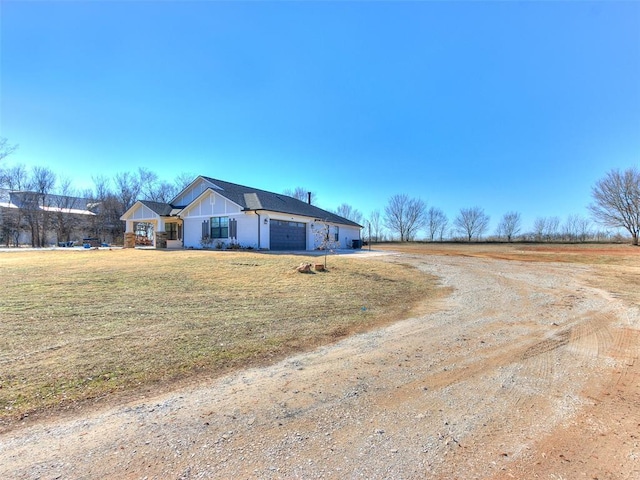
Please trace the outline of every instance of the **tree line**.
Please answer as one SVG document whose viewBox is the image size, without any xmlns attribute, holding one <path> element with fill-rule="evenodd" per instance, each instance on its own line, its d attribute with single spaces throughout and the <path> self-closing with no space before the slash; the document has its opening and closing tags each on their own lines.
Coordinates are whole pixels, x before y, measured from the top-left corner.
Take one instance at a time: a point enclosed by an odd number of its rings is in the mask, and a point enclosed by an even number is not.
<svg viewBox="0 0 640 480">
<path fill-rule="evenodd" d="M 532 231 L 523 231 L 521 214 L 516 211 L 508 211 L 502 215 L 492 236 L 487 236 L 490 218 L 480 206 L 462 208 L 451 221 L 442 209 L 433 206 L 429 207 L 421 198 L 412 198 L 405 194 L 396 194 L 389 198 L 383 210 L 373 210 L 367 219 L 356 208 L 344 203 L 332 212 L 364 226 L 364 240 L 375 242 L 391 240 L 407 241 L 426 240 L 431 242 L 448 240 L 469 242 L 483 239 L 496 241 L 569 242 L 604 241 L 623 241 L 621 232 L 627 231 L 634 245 L 638 245 L 640 234 L 640 171 L 634 166 L 623 171 L 616 169 L 610 171 L 592 187 L 592 203 L 587 205 L 593 220 L 578 214 L 569 215 L 563 222 L 558 216 L 538 217 L 534 220 Z M 315 202 L 316 196 L 303 187 L 298 187 L 282 192 L 306 202 L 309 197 Z"/>
<path fill-rule="evenodd" d="M 121 242 L 124 235 L 124 223 L 119 218 L 139 199 L 143 199 L 167 203 L 192 181 L 194 176 L 188 173 L 182 173 L 171 182 L 161 180 L 157 174 L 147 169 L 141 168 L 134 172 L 120 172 L 110 177 L 101 174 L 92 177 L 93 188 L 81 190 L 73 188 L 71 180 L 57 174 L 49 168 L 38 166 L 29 169 L 22 164 L 4 168 L 0 165 L 0 188 L 8 192 L 16 192 L 13 197 L 18 203 L 18 208 L 0 209 L 0 242 L 5 245 L 18 245 L 21 233 L 29 232 L 32 247 L 45 247 L 49 242 L 48 233 L 53 232 L 58 242 L 69 241 L 81 232 L 83 236 L 87 235 L 108 243 Z M 6 139 L 0 138 L 0 161 L 16 150 L 16 146 L 9 145 Z M 69 214 L 64 212 L 90 210 L 94 215 L 84 215 L 80 213 Z"/>
<path fill-rule="evenodd" d="M 531 231 L 524 232 L 520 212 L 510 211 L 503 214 L 493 235 L 485 239 L 510 242 L 515 241 L 555 242 L 559 241 L 572 242 L 623 240 L 621 232 L 627 231 L 634 245 L 638 245 L 640 233 L 640 171 L 634 166 L 623 171 L 616 169 L 610 171 L 592 187 L 592 202 L 588 206 L 593 220 L 601 229 L 596 228 L 590 219 L 578 214 L 569 215 L 563 222 L 558 216 L 536 217 Z M 388 240 L 410 241 L 417 240 L 439 241 L 450 240 L 478 241 L 487 234 L 490 218 L 480 206 L 462 208 L 451 222 L 442 209 L 435 207 L 427 208 L 427 204 L 419 198 L 412 198 L 405 194 L 397 194 L 390 197 L 382 213 L 375 209 L 366 221 L 361 214 L 350 216 L 351 208 L 343 205 L 338 213 L 365 226 L 364 238 L 374 242 Z M 417 236 L 421 231 L 427 234 L 421 238 Z"/>
<path fill-rule="evenodd" d="M 588 206 L 594 222 L 606 230 L 596 229 L 590 219 L 577 214 L 568 216 L 563 222 L 558 216 L 536 217 L 531 231 L 524 231 L 520 212 L 508 211 L 502 215 L 493 234 L 488 236 L 490 218 L 480 206 L 462 207 L 453 219 L 449 219 L 442 209 L 434 206 L 429 207 L 422 199 L 399 193 L 390 197 L 383 210 L 375 209 L 367 218 L 358 210 L 345 202 L 332 212 L 364 226 L 363 238 L 373 242 L 391 240 L 408 241 L 421 240 L 434 241 L 455 240 L 471 242 L 480 240 L 553 242 L 557 241 L 580 242 L 591 240 L 604 241 L 618 238 L 620 229 L 631 235 L 633 245 L 637 245 L 640 232 L 640 173 L 635 167 L 623 171 L 611 170 L 592 187 L 592 203 Z M 33 246 L 45 246 L 47 230 L 53 228 L 59 240 L 68 239 L 81 219 L 48 212 L 38 202 L 67 202 L 56 207 L 72 209 L 82 202 L 94 213 L 88 225 L 83 225 L 89 234 L 104 240 L 113 242 L 122 239 L 125 227 L 119 217 L 139 199 L 167 203 L 193 180 L 194 175 L 186 172 L 179 175 L 171 182 L 161 180 L 156 173 L 141 167 L 136 172 L 120 172 L 111 177 L 100 175 L 93 177 L 93 188 L 80 191 L 73 189 L 70 180 L 59 176 L 46 167 L 35 167 L 30 170 L 20 165 L 3 168 L 0 163 L 0 188 L 31 193 L 33 198 L 25 198 L 18 212 L 0 212 L 0 240 L 8 244 L 13 238 L 16 242 L 21 229 L 30 230 Z M 300 200 L 317 204 L 317 195 L 301 186 L 281 192 Z M 18 148 L 0 137 L 0 162 Z"/>
<path fill-rule="evenodd" d="M 572 242 L 592 240 L 606 240 L 612 238 L 613 233 L 593 229 L 590 220 L 579 215 L 571 215 L 563 222 L 557 217 L 536 217 L 533 231 L 524 231 L 521 214 L 516 211 L 509 211 L 503 214 L 493 232 L 489 232 L 490 216 L 479 206 L 461 208 L 452 220 L 438 207 L 427 207 L 426 203 L 419 199 L 411 198 L 404 194 L 398 194 L 390 198 L 383 212 L 375 210 L 366 221 L 364 234 L 374 242 L 390 240 L 409 241 L 417 240 L 435 242 L 440 241 L 464 241 L 469 242 L 482 240 L 511 242 L 516 241 L 527 241 L 544 242 L 563 241 Z"/>
<path fill-rule="evenodd" d="M 141 168 L 134 172 L 120 172 L 111 177 L 100 175 L 93 177 L 93 188 L 82 190 L 73 188 L 70 180 L 56 175 L 51 169 L 44 167 L 35 167 L 30 170 L 21 165 L 0 170 L 0 187 L 19 194 L 18 209 L 1 209 L 0 214 L 0 241 L 6 245 L 13 244 L 17 246 L 21 231 L 29 231 L 33 247 L 43 247 L 48 243 L 47 232 L 53 230 L 58 242 L 72 240 L 73 235 L 82 230 L 83 234 L 110 243 L 122 241 L 124 233 L 124 223 L 119 219 L 139 198 L 166 203 L 181 191 L 194 178 L 187 174 L 182 174 L 172 183 L 161 181 L 154 172 Z M 63 212 L 89 210 L 94 215 L 68 214 Z"/>
</svg>

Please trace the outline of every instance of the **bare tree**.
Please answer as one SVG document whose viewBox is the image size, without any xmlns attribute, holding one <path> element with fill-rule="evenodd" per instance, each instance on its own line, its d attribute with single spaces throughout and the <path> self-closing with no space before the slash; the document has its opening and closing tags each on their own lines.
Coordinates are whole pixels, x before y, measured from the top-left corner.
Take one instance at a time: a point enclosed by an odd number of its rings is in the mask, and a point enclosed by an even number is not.
<svg viewBox="0 0 640 480">
<path fill-rule="evenodd" d="M 11 244 L 18 247 L 21 232 L 26 229 L 23 207 L 3 210 L 1 219 L 2 229 L 2 235 L 7 246 Z M 11 191 L 18 191 L 26 188 L 29 180 L 29 173 L 24 165 L 16 165 L 16 166 L 0 171 L 0 187 L 4 187 Z M 20 197 L 19 194 L 6 193 L 10 196 Z"/>
<path fill-rule="evenodd" d="M 160 181 L 156 186 L 155 197 L 158 202 L 168 203 L 181 191 L 176 184 L 166 181 Z"/>
<path fill-rule="evenodd" d="M 37 192 L 43 194 L 49 193 L 53 188 L 56 182 L 56 174 L 50 169 L 46 167 L 37 167 L 39 166 L 33 168 L 31 177 L 31 181 L 32 189 Z"/>
<path fill-rule="evenodd" d="M 377 210 L 372 211 L 369 217 L 368 221 L 368 225 L 370 233 L 369 241 L 378 242 L 382 240 L 383 233 L 382 230 L 382 222 L 380 210 L 376 209 Z"/>
<path fill-rule="evenodd" d="M 110 193 L 110 181 L 105 175 L 97 175 L 92 177 L 94 187 L 87 197 L 91 200 L 88 204 L 88 209 L 96 215 L 92 219 L 91 232 L 92 236 L 97 237 L 102 241 L 105 241 L 105 231 L 107 228 L 107 216 L 105 210 L 106 199 Z"/>
<path fill-rule="evenodd" d="M 116 189 L 115 194 L 122 206 L 122 214 L 126 211 L 133 205 L 140 195 L 141 187 L 138 177 L 128 172 L 123 172 L 115 175 L 115 181 Z"/>
<path fill-rule="evenodd" d="M 427 212 L 427 218 L 426 222 L 429 234 L 429 239 L 433 242 L 438 236 L 440 241 L 443 241 L 444 231 L 447 229 L 448 219 L 445 213 L 440 209 L 435 207 L 431 207 Z"/>
<path fill-rule="evenodd" d="M 0 137 L 0 162 L 10 155 L 15 152 L 18 147 L 17 145 L 9 145 L 9 141 L 4 137 Z M 7 177 L 9 174 L 7 170 L 0 168 L 0 187 L 4 186 L 7 180 Z"/>
<path fill-rule="evenodd" d="M 29 191 L 21 192 L 19 209 L 20 207 L 31 231 L 31 242 L 33 247 L 44 247 L 46 243 L 46 233 L 48 226 L 50 215 L 49 208 L 50 197 L 48 196 L 51 192 L 55 184 L 56 177 L 52 170 L 45 167 L 34 167 L 28 181 L 27 188 Z"/>
<path fill-rule="evenodd" d="M 49 226 L 51 215 L 50 209 L 51 205 L 51 198 L 49 195 L 53 190 L 56 183 L 56 174 L 50 169 L 46 167 L 34 167 L 32 170 L 32 179 L 31 181 L 35 191 L 39 194 L 39 197 L 42 202 L 42 208 L 39 216 L 40 220 L 40 235 L 38 241 L 38 246 L 43 247 L 47 245 L 46 233 Z"/>
<path fill-rule="evenodd" d="M 297 199 L 304 202 L 308 202 L 312 204 L 316 204 L 317 200 L 316 194 L 313 192 L 311 192 L 305 188 L 300 186 L 293 189 L 286 189 L 282 192 L 283 194 Z"/>
<path fill-rule="evenodd" d="M 196 177 L 196 175 L 189 172 L 182 172 L 174 177 L 174 182 L 176 189 L 176 195 L 186 188 Z"/>
<path fill-rule="evenodd" d="M 13 215 L 7 211 L 5 212 L 0 212 L 0 238 L 4 239 L 8 246 L 11 236 L 11 231 L 13 227 Z M 0 162 L 12 153 L 17 149 L 17 145 L 9 145 L 8 139 L 0 136 Z M 0 188 L 6 187 L 11 175 L 8 169 L 0 168 Z"/>
<path fill-rule="evenodd" d="M 546 217 L 537 217 L 534 221 L 533 228 L 533 232 L 534 240 L 540 242 L 543 240 L 546 227 Z"/>
<path fill-rule="evenodd" d="M 0 186 L 4 186 L 10 190 L 22 190 L 26 188 L 29 180 L 29 173 L 27 169 L 24 165 L 16 165 L 16 166 L 5 169 L 0 177 Z"/>
<path fill-rule="evenodd" d="M 557 239 L 559 236 L 560 218 L 556 216 L 546 218 L 546 223 L 544 235 L 547 241 L 549 242 Z"/>
<path fill-rule="evenodd" d="M 104 176 L 93 177 L 94 187 L 94 191 L 91 196 L 92 200 L 90 208 L 96 215 L 93 218 L 93 227 L 92 225 L 93 236 L 98 237 L 101 241 L 110 243 L 123 238 L 124 232 L 124 223 L 120 220 L 120 216 L 124 213 L 122 202 L 111 188 L 109 179 Z"/>
<path fill-rule="evenodd" d="M 177 184 L 161 180 L 156 173 L 144 168 L 139 168 L 137 174 L 137 183 L 139 186 L 139 195 L 144 199 L 159 202 L 167 203 L 179 192 Z"/>
<path fill-rule="evenodd" d="M 17 247 L 22 226 L 22 215 L 20 209 L 12 208 L 0 208 L 0 239 L 8 248 L 12 243 Z M 0 202 L 7 201 L 11 202 L 11 192 L 5 191 L 0 191 Z"/>
<path fill-rule="evenodd" d="M 84 205 L 85 201 L 79 197 L 77 192 L 72 188 L 70 179 L 66 178 L 61 180 L 57 195 L 51 195 L 51 203 L 54 208 L 52 213 L 51 222 L 56 234 L 58 242 L 68 242 L 72 240 L 72 236 L 74 232 L 83 222 L 82 216 L 73 210 L 84 209 Z"/>
<path fill-rule="evenodd" d="M 560 221 L 559 217 L 556 216 L 552 217 L 537 217 L 534 223 L 534 240 L 540 242 L 544 241 L 549 242 L 558 239 L 559 235 L 559 231 Z"/>
<path fill-rule="evenodd" d="M 414 239 L 418 231 L 423 228 L 426 222 L 426 203 L 420 199 L 411 198 L 405 194 L 397 194 L 390 198 L 385 208 L 384 221 L 386 227 L 393 232 L 399 233 L 400 241 L 410 241 Z"/>
<path fill-rule="evenodd" d="M 513 238 L 520 233 L 521 227 L 521 218 L 520 213 L 513 211 L 504 214 L 497 228 L 497 235 L 500 237 L 505 237 L 508 242 L 512 242 Z"/>
<path fill-rule="evenodd" d="M 563 240 L 571 242 L 575 242 L 578 240 L 579 232 L 579 222 L 580 218 L 579 215 L 569 215 L 562 226 L 562 231 L 561 236 Z"/>
<path fill-rule="evenodd" d="M 582 216 L 578 215 L 576 219 L 576 229 L 578 241 L 583 242 L 588 241 L 586 240 L 594 235 L 591 229 L 592 226 L 590 221 L 586 218 Z"/>
<path fill-rule="evenodd" d="M 628 231 L 632 238 L 633 245 L 638 245 L 638 239 L 640 232 L 640 171 L 636 168 L 630 168 L 622 172 L 616 169 L 608 172 L 605 177 L 598 181 L 592 189 L 593 202 L 589 207 L 593 217 L 600 224 L 615 228 L 622 228 Z"/>
<path fill-rule="evenodd" d="M 158 176 L 156 173 L 144 168 L 140 167 L 137 173 L 137 181 L 139 192 L 140 197 L 146 200 L 158 201 L 156 197 L 156 187 L 159 182 Z M 138 200 L 138 198 L 134 198 L 134 200 Z"/>
<path fill-rule="evenodd" d="M 459 214 L 454 221 L 454 225 L 458 231 L 466 236 L 469 242 L 470 242 L 474 236 L 477 239 L 487 230 L 490 218 L 489 216 L 485 214 L 483 209 L 479 207 L 474 207 L 470 208 L 462 208 Z"/>
<path fill-rule="evenodd" d="M 8 156 L 17 150 L 18 146 L 19 145 L 10 145 L 7 138 L 3 137 L 0 137 L 0 161 L 1 161 Z"/>
<path fill-rule="evenodd" d="M 342 217 L 352 221 L 362 226 L 363 220 L 363 216 L 360 211 L 345 203 L 343 203 L 332 213 L 334 213 Z"/>
</svg>

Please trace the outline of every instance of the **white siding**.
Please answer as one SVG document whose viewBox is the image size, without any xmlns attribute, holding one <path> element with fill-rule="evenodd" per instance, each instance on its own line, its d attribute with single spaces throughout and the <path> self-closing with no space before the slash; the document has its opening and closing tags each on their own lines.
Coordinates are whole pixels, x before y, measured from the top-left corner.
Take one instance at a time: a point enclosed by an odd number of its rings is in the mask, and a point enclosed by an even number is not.
<svg viewBox="0 0 640 480">
<path fill-rule="evenodd" d="M 360 240 L 360 228 L 349 226 L 329 223 L 329 233 L 331 248 L 348 249 L 352 248 L 353 240 Z M 325 229 L 326 225 L 324 222 L 317 221 L 312 223 L 310 228 L 308 228 L 308 239 L 307 244 L 309 249 L 317 249 L 323 244 L 326 231 Z M 336 226 L 338 229 L 338 240 L 336 243 L 335 241 Z"/>
<path fill-rule="evenodd" d="M 340 229 L 339 235 L 341 248 L 352 248 L 353 240 L 360 240 L 360 228 L 340 225 L 339 227 Z"/>
<path fill-rule="evenodd" d="M 201 242 L 202 236 L 202 223 L 212 217 L 219 216 L 227 216 L 231 219 L 237 220 L 237 242 L 243 247 L 247 247 L 258 248 L 258 239 L 257 230 L 258 220 L 256 215 L 243 212 L 240 206 L 214 192 L 210 193 L 201 197 L 198 202 L 190 206 L 180 215 L 184 221 L 183 234 L 185 248 L 202 248 Z"/>
<path fill-rule="evenodd" d="M 250 247 L 256 249 L 258 248 L 258 219 L 257 215 L 244 213 L 229 214 L 229 219 L 235 219 L 237 222 L 237 242 L 244 248 Z M 203 221 L 209 220 L 211 216 L 202 216 L 198 217 L 192 216 L 184 219 L 183 234 L 185 248 L 201 248 L 202 228 Z"/>
<path fill-rule="evenodd" d="M 241 216 L 235 217 L 238 223 L 237 226 L 238 236 L 237 240 L 241 247 L 245 248 L 250 247 L 256 249 L 258 248 L 258 216 L 254 214 L 244 214 Z"/>
<path fill-rule="evenodd" d="M 197 218 L 194 217 L 190 218 L 185 218 L 183 222 L 183 230 L 184 248 L 201 248 L 202 224 L 203 218 Z"/>
</svg>

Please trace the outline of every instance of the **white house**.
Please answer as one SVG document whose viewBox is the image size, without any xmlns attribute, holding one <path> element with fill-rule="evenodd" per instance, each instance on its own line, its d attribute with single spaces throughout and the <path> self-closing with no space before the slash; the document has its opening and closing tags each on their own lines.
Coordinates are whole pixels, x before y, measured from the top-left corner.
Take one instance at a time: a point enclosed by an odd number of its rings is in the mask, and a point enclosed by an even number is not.
<svg viewBox="0 0 640 480">
<path fill-rule="evenodd" d="M 122 215 L 121 220 L 126 221 L 125 247 L 133 247 L 137 244 L 148 244 L 158 248 L 224 248 L 234 245 L 244 248 L 279 250 L 314 250 L 318 248 L 351 248 L 360 244 L 361 225 L 347 219 L 291 197 L 206 177 L 200 175 L 168 204 L 142 200 L 138 201 Z"/>
</svg>

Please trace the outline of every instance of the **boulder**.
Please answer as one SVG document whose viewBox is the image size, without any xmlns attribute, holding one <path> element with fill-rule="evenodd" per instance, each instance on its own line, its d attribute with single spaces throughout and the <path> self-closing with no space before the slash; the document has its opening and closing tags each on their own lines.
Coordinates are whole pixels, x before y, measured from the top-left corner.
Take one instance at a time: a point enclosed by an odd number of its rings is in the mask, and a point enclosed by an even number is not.
<svg viewBox="0 0 640 480">
<path fill-rule="evenodd" d="M 308 263 L 301 263 L 296 269 L 298 272 L 303 273 L 311 273 L 312 265 Z"/>
</svg>

